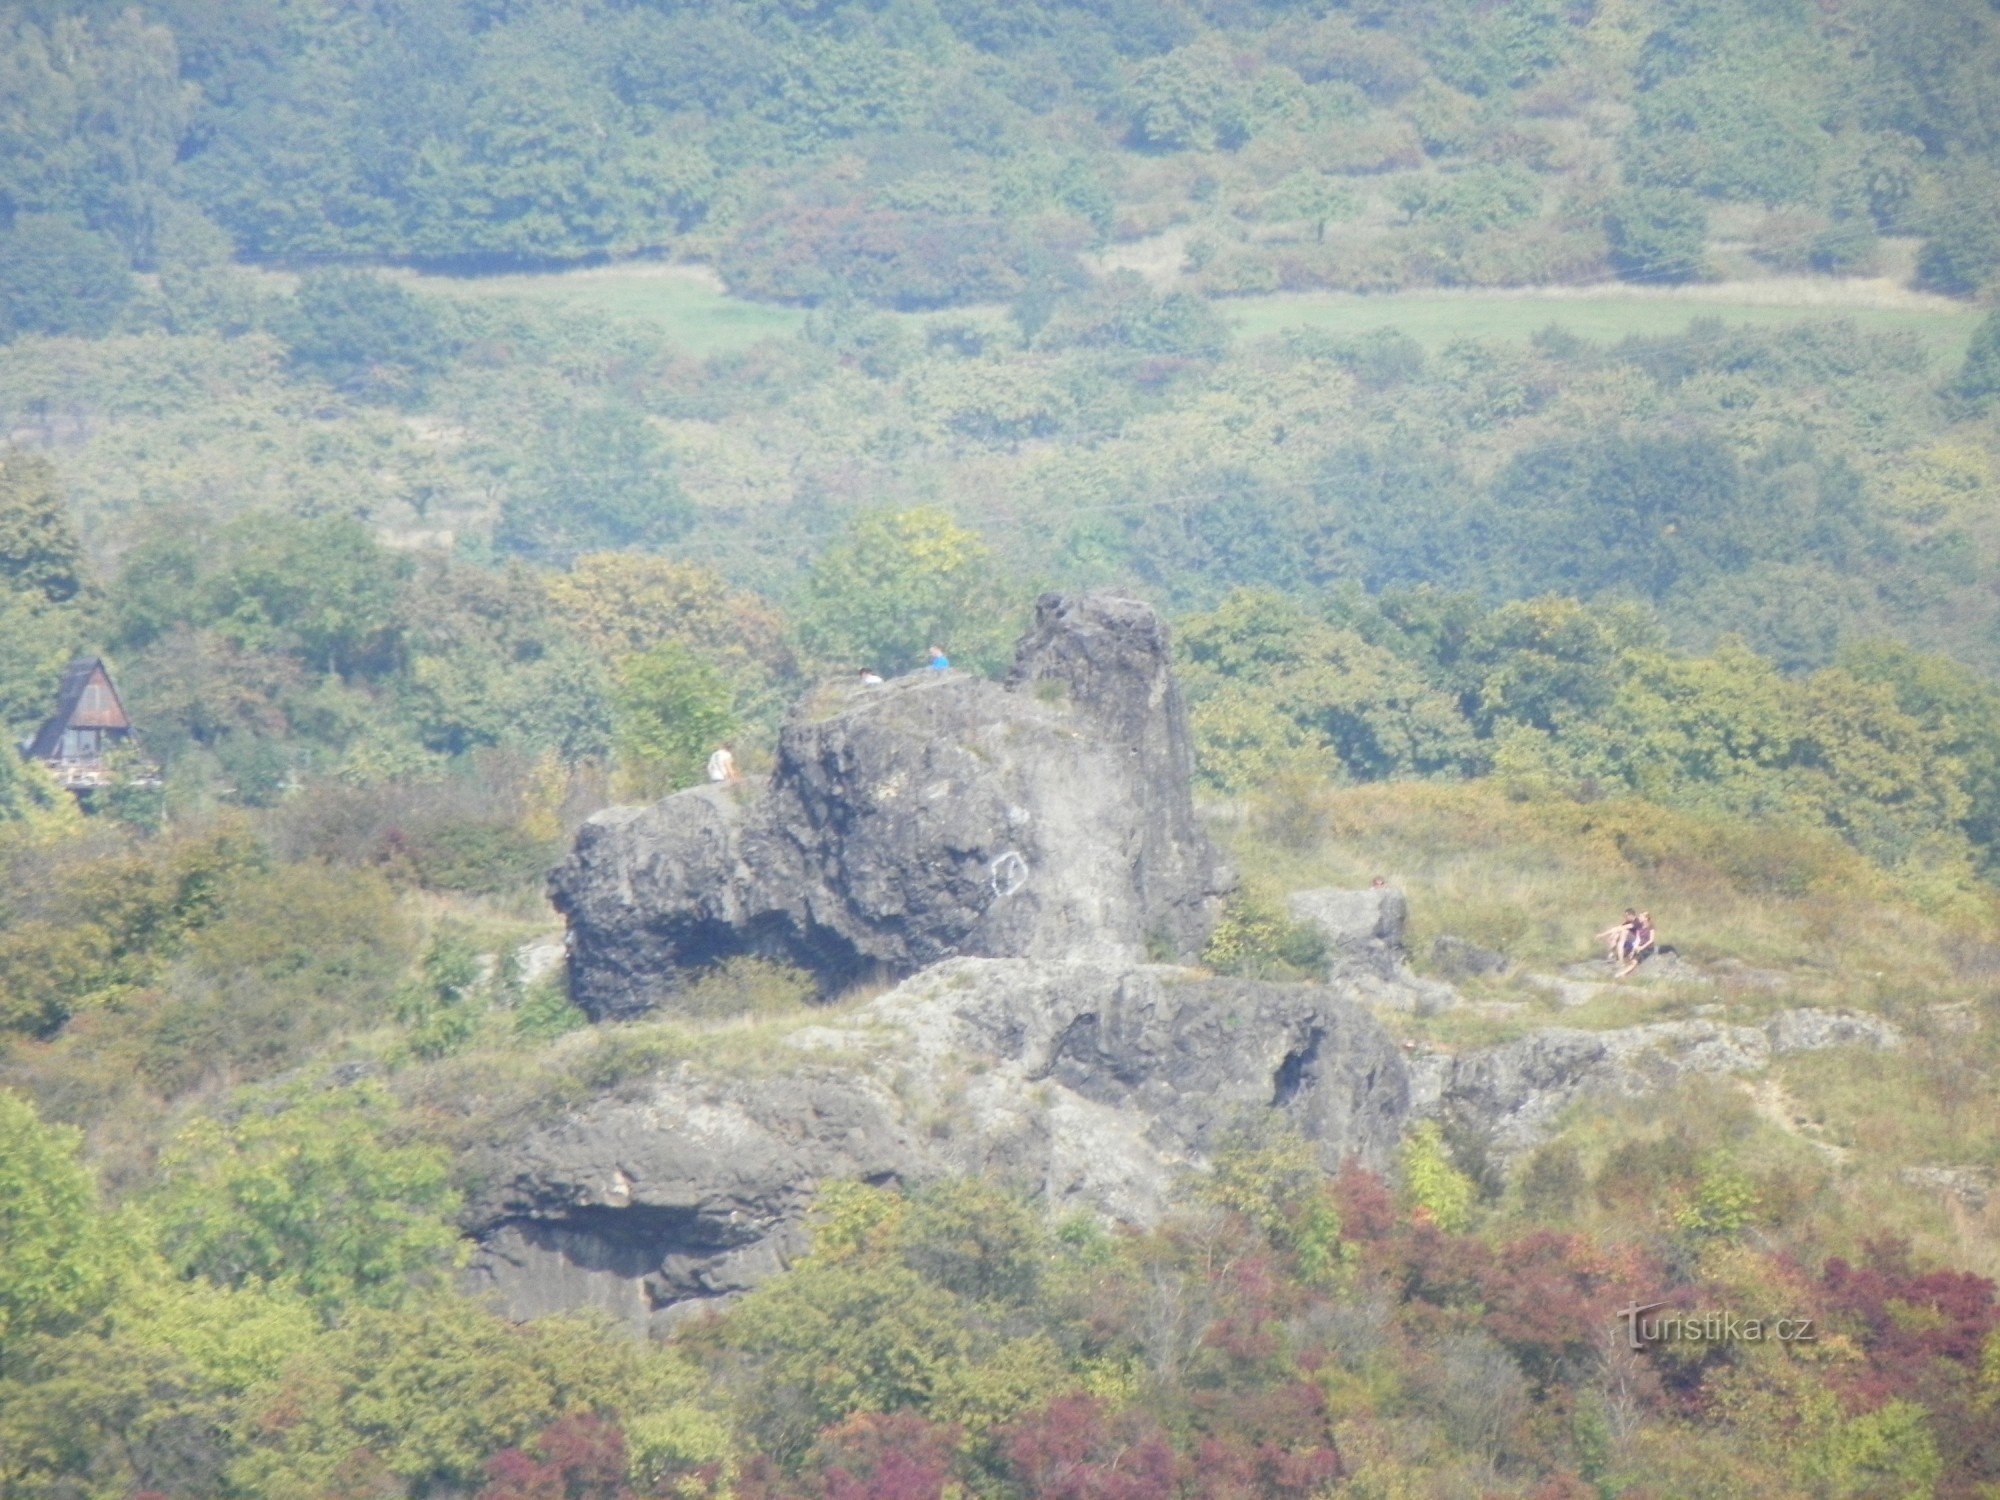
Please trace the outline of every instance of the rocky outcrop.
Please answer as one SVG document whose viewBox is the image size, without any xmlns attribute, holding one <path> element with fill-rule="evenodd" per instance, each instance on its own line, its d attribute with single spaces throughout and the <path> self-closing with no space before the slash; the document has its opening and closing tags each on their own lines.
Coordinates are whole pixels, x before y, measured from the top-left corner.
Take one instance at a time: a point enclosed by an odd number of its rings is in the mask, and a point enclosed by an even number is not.
<svg viewBox="0 0 2000 1500">
<path fill-rule="evenodd" d="M 1455 1055 L 1406 1051 L 1377 1018 L 1371 996 L 1398 982 L 1370 974 L 1327 984 L 1271 984 L 1148 964 L 956 958 L 934 966 L 867 1004 L 791 1030 L 747 1073 L 683 1063 L 493 1151 L 473 1175 L 486 1184 L 468 1211 L 478 1250 L 467 1278 L 520 1318 L 583 1304 L 603 1308 L 636 1330 L 656 1330 L 772 1275 L 802 1246 L 804 1211 L 826 1181 L 919 1182 L 941 1173 L 986 1173 L 1015 1183 L 1057 1214 L 1084 1212 L 1143 1226 L 1184 1198 L 1183 1175 L 1204 1170 L 1234 1130 L 1261 1122 L 1285 1123 L 1313 1143 L 1329 1171 L 1351 1158 L 1386 1169 L 1411 1117 L 1441 1118 L 1504 1160 L 1544 1140 L 1578 1099 L 1648 1095 L 1693 1075 L 1754 1074 L 1784 1053 L 1833 1046 L 1896 1047 L 1901 1034 L 1875 1017 L 1814 1010 L 1781 1011 L 1759 1027 L 1697 1019 L 1594 1032 L 1563 1027 Z"/>
<path fill-rule="evenodd" d="M 1292 892 L 1286 900 L 1290 919 L 1313 928 L 1326 942 L 1326 977 L 1368 1004 L 1428 1016 L 1453 1007 L 1460 997 L 1450 985 L 1414 974 L 1409 967 L 1404 935 L 1408 917 L 1407 899 L 1399 889 L 1385 884 L 1362 889 L 1318 888 Z"/>
<path fill-rule="evenodd" d="M 1151 955 L 1193 956 L 1209 932 L 1232 877 L 1196 823 L 1190 797 L 1191 750 L 1163 624 L 1148 606 L 1126 598 L 1046 595 L 1005 685 L 952 671 L 845 689 L 824 713 L 809 700 L 784 727 L 768 785 L 695 788 L 646 807 L 615 808 L 590 819 L 551 882 L 552 899 L 568 920 L 571 993 L 593 1019 L 629 1017 L 668 1000 L 692 973 L 736 953 L 771 955 L 810 969 L 829 993 L 871 973 L 900 977 L 957 955 L 1134 962 Z"/>
<path fill-rule="evenodd" d="M 657 1328 L 771 1274 L 797 1247 L 804 1208 L 826 1180 L 919 1181 L 938 1172 L 984 1171 L 1018 1183 L 1056 1211 L 1084 1210 L 1131 1223 L 1149 1223 L 1165 1210 L 1181 1172 L 1201 1168 L 1233 1129 L 1265 1119 L 1284 1120 L 1315 1144 L 1329 1170 L 1350 1157 L 1386 1167 L 1410 1105 L 1402 1051 L 1368 1010 L 1333 987 L 1216 979 L 1164 966 L 961 959 L 938 965 L 857 1011 L 790 1034 L 784 1062 L 747 1081 L 685 1065 L 498 1150 L 478 1174 L 490 1184 L 470 1210 L 479 1250 L 467 1277 L 521 1318 L 579 1304 L 601 1307 L 634 1328 Z"/>
<path fill-rule="evenodd" d="M 1331 974 L 1372 973 L 1384 978 L 1398 978 L 1408 960 L 1403 938 L 1408 918 L 1407 901 L 1402 891 L 1386 884 L 1362 889 L 1316 888 L 1292 892 L 1286 900 L 1291 920 L 1311 926 L 1326 942 Z"/>
<path fill-rule="evenodd" d="M 752 1285 L 779 1269 L 796 1247 L 805 1208 L 822 1182 L 845 1179 L 882 1181 L 920 1176 L 930 1158 L 897 1101 L 878 1081 L 847 1072 L 803 1067 L 785 1076 L 745 1082 L 683 1068 L 654 1080 L 635 1098 L 602 1098 L 562 1123 L 505 1146 L 485 1168 L 496 1184 L 473 1210 L 478 1249 L 466 1276 L 469 1291 L 494 1294 L 510 1316 L 524 1319 L 575 1307 L 597 1307 L 639 1333 Z"/>
<path fill-rule="evenodd" d="M 1756 1073 L 1767 1067 L 1774 1056 L 1852 1044 L 1886 1050 L 1901 1046 L 1901 1033 L 1889 1022 L 1855 1013 L 1799 1009 L 1779 1012 L 1760 1027 L 1729 1025 L 1702 1019 L 1658 1023 L 1606 1031 L 1548 1028 L 1514 1042 L 1452 1056 L 1434 1054 L 1411 1060 L 1414 1110 L 1437 1117 L 1482 1140 L 1501 1158 L 1528 1149 L 1554 1132 L 1565 1109 L 1584 1096 L 1638 1097 L 1667 1087 L 1687 1076 Z"/>
</svg>

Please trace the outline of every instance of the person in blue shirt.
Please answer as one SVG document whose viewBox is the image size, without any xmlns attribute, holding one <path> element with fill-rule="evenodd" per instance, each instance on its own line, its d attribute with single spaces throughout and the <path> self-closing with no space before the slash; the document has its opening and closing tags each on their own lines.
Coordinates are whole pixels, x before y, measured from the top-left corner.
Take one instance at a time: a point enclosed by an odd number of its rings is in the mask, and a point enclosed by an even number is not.
<svg viewBox="0 0 2000 1500">
<path fill-rule="evenodd" d="M 932 644 L 929 648 L 929 666 L 931 670 L 938 671 L 950 670 L 951 663 L 941 647 Z"/>
</svg>

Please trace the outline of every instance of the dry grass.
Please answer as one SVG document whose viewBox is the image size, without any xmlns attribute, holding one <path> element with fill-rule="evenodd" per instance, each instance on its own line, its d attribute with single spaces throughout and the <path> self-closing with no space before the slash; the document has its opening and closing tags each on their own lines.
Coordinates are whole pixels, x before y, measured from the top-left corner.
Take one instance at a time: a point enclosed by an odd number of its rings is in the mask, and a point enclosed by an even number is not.
<svg viewBox="0 0 2000 1500">
<path fill-rule="evenodd" d="M 1652 1143 L 1660 1162 L 1722 1155 L 1755 1181 L 1763 1204 L 1755 1240 L 1813 1263 L 1889 1233 L 1910 1239 L 1919 1257 L 1992 1275 L 2000 1270 L 2000 1192 L 1982 1208 L 1901 1176 L 1909 1166 L 2000 1167 L 2000 976 L 1992 959 L 1999 926 L 1990 896 L 1929 892 L 1879 869 L 1830 836 L 1715 820 L 1634 803 L 1517 802 L 1493 786 L 1404 783 L 1337 789 L 1292 786 L 1217 820 L 1249 878 L 1275 887 L 1360 886 L 1382 873 L 1410 895 L 1412 949 L 1421 956 L 1446 931 L 1504 951 L 1521 966 L 1508 976 L 1461 985 L 1472 1004 L 1427 1020 L 1393 1018 L 1399 1030 L 1451 1048 L 1489 1044 L 1541 1026 L 1622 1026 L 1701 1013 L 1742 1025 L 1789 1004 L 1845 1006 L 1890 1016 L 1909 1038 L 1900 1052 L 1843 1048 L 1782 1058 L 1759 1079 L 1695 1078 L 1641 1100 L 1578 1105 L 1557 1143 L 1576 1150 L 1587 1187 L 1564 1222 L 1618 1236 L 1669 1232 L 1674 1190 L 1618 1180 Z M 1651 909 L 1667 940 L 1714 979 L 1704 983 L 1620 985 L 1583 1006 L 1563 1010 L 1528 976 L 1596 956 L 1592 936 L 1629 904 Z M 1519 1213 L 1520 1165 L 1502 1211 Z"/>
<path fill-rule="evenodd" d="M 1521 965 L 1546 970 L 1600 956 L 1592 934 L 1610 925 L 1627 905 L 1651 910 L 1665 941 L 1699 966 L 1726 962 L 1784 974 L 1788 989 L 1813 998 L 1894 1011 L 1981 992 L 1979 955 L 2000 929 L 1991 897 L 1956 897 L 1923 909 L 1915 891 L 1829 835 L 1679 813 L 1636 802 L 1519 801 L 1491 785 L 1411 782 L 1291 792 L 1249 812 L 1228 840 L 1245 873 L 1293 890 L 1317 885 L 1362 886 L 1379 873 L 1404 888 L 1411 901 L 1411 949 L 1424 955 L 1437 935 L 1450 932 L 1504 953 Z"/>
</svg>

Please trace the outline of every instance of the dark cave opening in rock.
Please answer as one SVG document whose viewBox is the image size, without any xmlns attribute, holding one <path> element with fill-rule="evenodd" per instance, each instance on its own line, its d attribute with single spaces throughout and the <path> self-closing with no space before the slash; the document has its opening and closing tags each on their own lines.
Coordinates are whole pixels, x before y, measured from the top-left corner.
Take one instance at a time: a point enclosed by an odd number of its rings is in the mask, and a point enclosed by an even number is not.
<svg viewBox="0 0 2000 1500">
<path fill-rule="evenodd" d="M 1324 1039 L 1324 1031 L 1316 1026 L 1310 1033 L 1304 1047 L 1287 1054 L 1273 1076 L 1273 1090 L 1272 1107 L 1281 1108 L 1292 1100 L 1304 1085 L 1307 1071 L 1317 1059 L 1320 1047 Z"/>
</svg>

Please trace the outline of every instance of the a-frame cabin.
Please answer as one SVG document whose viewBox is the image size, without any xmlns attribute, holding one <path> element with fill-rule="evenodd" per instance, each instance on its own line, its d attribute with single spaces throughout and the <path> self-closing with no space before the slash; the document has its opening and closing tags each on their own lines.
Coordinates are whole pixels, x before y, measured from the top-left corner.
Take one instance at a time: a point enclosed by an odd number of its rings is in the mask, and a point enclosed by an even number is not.
<svg viewBox="0 0 2000 1500">
<path fill-rule="evenodd" d="M 133 744 L 134 729 L 106 665 L 97 657 L 73 660 L 64 677 L 55 712 L 45 721 L 24 750 L 25 757 L 42 762 L 65 788 L 79 794 L 110 783 L 114 775 L 107 762 L 112 751 Z"/>
</svg>

